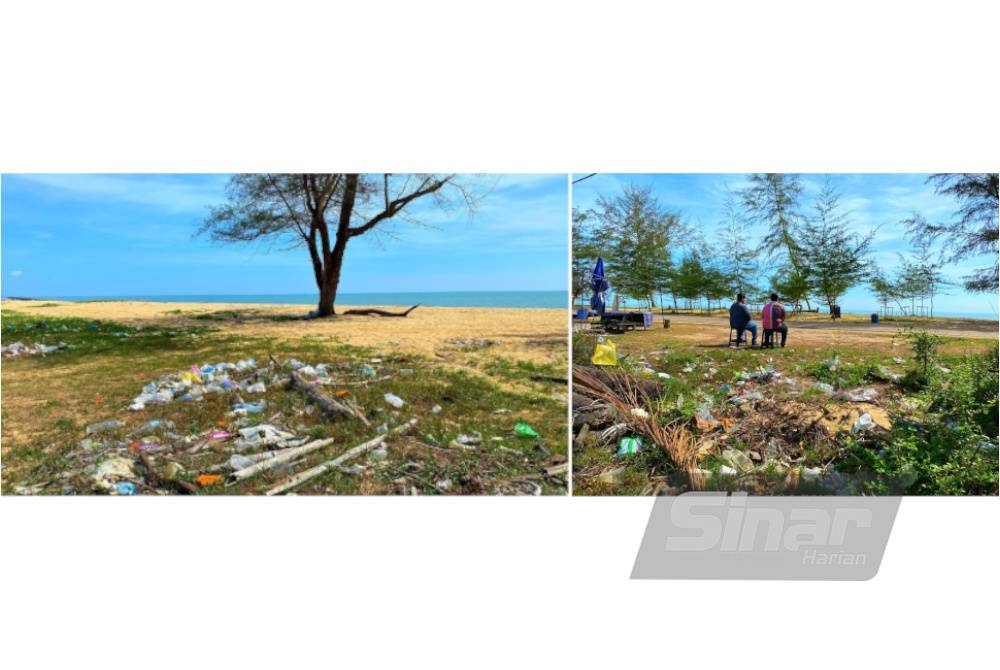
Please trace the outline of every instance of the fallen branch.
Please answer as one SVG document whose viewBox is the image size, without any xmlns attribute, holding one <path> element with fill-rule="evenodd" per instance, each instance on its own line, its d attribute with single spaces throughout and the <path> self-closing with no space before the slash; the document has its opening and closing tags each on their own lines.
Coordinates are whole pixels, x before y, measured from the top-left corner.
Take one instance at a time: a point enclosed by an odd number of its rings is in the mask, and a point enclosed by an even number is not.
<svg viewBox="0 0 1000 670">
<path fill-rule="evenodd" d="M 300 446 L 276 452 L 265 452 L 274 455 L 265 459 L 261 453 L 250 457 L 263 459 L 246 468 L 234 472 L 228 476 L 227 486 L 247 479 L 272 468 L 279 464 L 291 461 L 298 457 L 326 447 L 334 442 L 336 438 L 325 438 Z"/>
<path fill-rule="evenodd" d="M 347 310 L 342 314 L 349 315 L 375 315 L 387 317 L 406 317 L 411 312 L 421 305 L 417 304 L 402 312 L 390 312 L 378 309 L 351 309 Z"/>
<path fill-rule="evenodd" d="M 313 403 L 317 405 L 328 415 L 340 415 L 359 419 L 366 427 L 370 427 L 370 423 L 359 410 L 349 407 L 332 399 L 318 385 L 307 380 L 297 371 L 292 373 L 290 383 L 292 388 L 305 394 Z"/>
<path fill-rule="evenodd" d="M 380 446 L 390 437 L 401 434 L 415 426 L 418 421 L 412 417 L 409 421 L 369 441 L 350 449 L 334 459 L 327 461 L 293 476 L 288 478 L 284 481 L 266 492 L 268 496 L 284 493 L 332 469 L 336 469 L 344 462 Z"/>
</svg>

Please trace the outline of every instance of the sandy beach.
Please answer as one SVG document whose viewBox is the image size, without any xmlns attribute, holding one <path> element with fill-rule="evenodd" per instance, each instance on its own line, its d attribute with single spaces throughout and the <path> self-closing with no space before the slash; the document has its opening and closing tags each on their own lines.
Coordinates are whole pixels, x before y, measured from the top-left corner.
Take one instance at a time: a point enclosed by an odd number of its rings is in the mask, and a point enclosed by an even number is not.
<svg viewBox="0 0 1000 670">
<path fill-rule="evenodd" d="M 7 300 L 2 303 L 3 314 L 18 313 L 52 317 L 73 317 L 113 321 L 134 326 L 161 324 L 217 324 L 228 332 L 280 338 L 328 337 L 348 344 L 401 351 L 429 356 L 461 347 L 460 340 L 490 340 L 490 353 L 516 360 L 551 361 L 554 343 L 566 341 L 567 311 L 563 309 L 469 308 L 421 306 L 404 318 L 358 315 L 340 315 L 331 319 L 279 321 L 275 317 L 294 317 L 306 314 L 311 307 L 303 305 L 224 303 L 170 303 L 121 301 L 81 302 L 29 300 Z M 369 306 L 394 312 L 403 311 L 401 307 Z M 350 306 L 337 310 L 362 309 L 366 307 Z M 219 319 L 204 319 L 218 314 Z"/>
</svg>

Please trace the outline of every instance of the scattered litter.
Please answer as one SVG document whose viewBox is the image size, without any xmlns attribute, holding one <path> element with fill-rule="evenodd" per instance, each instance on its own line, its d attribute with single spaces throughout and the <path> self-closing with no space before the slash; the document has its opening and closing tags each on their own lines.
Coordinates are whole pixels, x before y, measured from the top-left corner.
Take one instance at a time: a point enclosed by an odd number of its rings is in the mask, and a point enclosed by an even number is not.
<svg viewBox="0 0 1000 670">
<path fill-rule="evenodd" d="M 255 461 L 245 456 L 238 454 L 233 454 L 228 461 L 228 466 L 234 470 L 240 470 L 251 467 L 255 464 Z"/>
<path fill-rule="evenodd" d="M 650 415 L 645 409 L 636 407 L 638 408 L 632 408 L 630 412 L 632 416 L 642 419 L 648 419 Z"/>
<path fill-rule="evenodd" d="M 233 410 L 229 412 L 229 416 L 246 416 L 249 414 L 259 414 L 263 412 L 266 407 L 266 401 L 262 400 L 257 403 L 237 403 L 233 405 Z"/>
<path fill-rule="evenodd" d="M 877 378 L 887 381 L 898 381 L 902 378 L 901 374 L 890 370 L 886 367 L 881 365 L 876 368 Z"/>
<path fill-rule="evenodd" d="M 221 475 L 215 474 L 202 474 L 195 478 L 195 482 L 200 486 L 207 487 L 221 482 L 223 478 Z"/>
<path fill-rule="evenodd" d="M 736 476 L 739 472 L 734 468 L 727 465 L 721 465 L 718 470 L 718 474 L 724 476 Z"/>
<path fill-rule="evenodd" d="M 823 365 L 829 369 L 832 373 L 838 370 L 840 366 L 840 357 L 838 353 L 834 357 L 823 362 Z"/>
<path fill-rule="evenodd" d="M 812 385 L 811 389 L 817 390 L 831 397 L 835 392 L 834 386 L 824 382 L 817 382 Z"/>
<path fill-rule="evenodd" d="M 901 358 L 897 357 L 893 357 L 893 362 L 898 365 L 901 365 L 905 363 L 905 360 Z"/>
<path fill-rule="evenodd" d="M 844 399 L 853 402 L 873 402 L 878 399 L 879 396 L 878 391 L 874 388 L 867 388 L 850 391 L 847 391 L 841 394 Z"/>
<path fill-rule="evenodd" d="M 856 434 L 866 430 L 871 430 L 874 426 L 874 422 L 870 414 L 864 412 L 853 425 L 852 428 L 852 432 Z"/>
<path fill-rule="evenodd" d="M 521 437 L 538 438 L 539 434 L 529 425 L 523 422 L 517 422 L 514 428 L 516 434 Z"/>
<path fill-rule="evenodd" d="M 745 473 L 754 470 L 754 465 L 752 459 L 740 451 L 732 450 L 725 450 L 722 455 L 728 462 L 738 470 Z"/>
<path fill-rule="evenodd" d="M 940 366 L 939 365 L 938 370 L 945 374 L 949 374 L 951 371 L 951 369 L 946 367 Z"/>
<path fill-rule="evenodd" d="M 457 338 L 448 341 L 452 344 L 459 346 L 479 348 L 486 348 L 495 344 L 494 341 L 487 339 L 461 338 Z"/>
<path fill-rule="evenodd" d="M 822 473 L 822 469 L 813 467 L 802 467 L 799 472 L 802 479 L 806 481 L 814 481 L 819 478 Z"/>
<path fill-rule="evenodd" d="M 603 366 L 613 366 L 618 364 L 617 352 L 615 343 L 610 341 L 606 341 L 597 343 L 591 360 L 592 364 Z"/>
<path fill-rule="evenodd" d="M 133 461 L 127 458 L 113 458 L 104 461 L 98 465 L 94 474 L 93 478 L 98 487 L 107 491 L 111 491 L 116 483 L 120 481 L 129 481 L 137 478 Z"/>
<path fill-rule="evenodd" d="M 391 393 L 385 393 L 384 398 L 385 402 L 397 409 L 401 408 L 405 405 L 405 401 L 401 398 Z"/>
<path fill-rule="evenodd" d="M 657 372 L 659 378 L 665 379 L 669 379 L 672 377 L 667 373 L 663 372 L 659 372 L 658 374 Z"/>
<path fill-rule="evenodd" d="M 615 457 L 620 458 L 637 453 L 641 449 L 642 443 L 641 438 L 636 436 L 629 436 L 627 437 L 622 437 L 619 441 L 619 447 Z"/>
<path fill-rule="evenodd" d="M 176 462 L 168 462 L 164 470 L 165 476 L 169 479 L 175 479 L 186 471 L 183 466 Z"/>
<path fill-rule="evenodd" d="M 998 444 L 987 440 L 981 440 L 974 445 L 979 449 L 986 451 L 994 451 L 998 450 Z"/>
<path fill-rule="evenodd" d="M 477 432 L 470 435 L 461 434 L 456 437 L 454 441 L 460 445 L 474 447 L 478 446 L 482 444 L 482 437 L 480 433 Z"/>
<path fill-rule="evenodd" d="M 388 452 L 385 446 L 381 446 L 369 452 L 369 460 L 374 461 L 385 461 L 388 457 Z"/>
<path fill-rule="evenodd" d="M 431 413 L 434 414 L 438 414 L 442 412 L 443 410 L 442 406 L 435 404 L 431 409 Z"/>
<path fill-rule="evenodd" d="M 137 491 L 137 487 L 135 483 L 122 481 L 124 482 L 117 482 L 114 486 L 113 493 L 120 495 L 135 495 Z"/>
<path fill-rule="evenodd" d="M 235 444 L 236 450 L 241 451 L 249 449 L 260 449 L 268 447 L 277 447 L 282 448 L 298 446 L 305 441 L 297 439 L 295 435 L 269 424 L 263 424 L 245 428 L 239 430 L 240 437 Z"/>
<path fill-rule="evenodd" d="M 28 346 L 20 342 L 16 342 L 9 345 L 0 347 L 0 351 L 6 357 L 10 358 L 15 357 L 50 354 L 68 347 L 65 342 L 60 342 L 56 345 L 47 345 L 37 342 L 32 346 Z"/>
<path fill-rule="evenodd" d="M 112 419 L 88 425 L 85 429 L 85 435 L 98 434 L 115 430 L 120 428 L 126 425 L 121 421 L 116 419 Z"/>
<path fill-rule="evenodd" d="M 266 393 L 266 388 L 264 382 L 258 382 L 250 385 L 246 388 L 246 392 L 253 393 Z"/>
<path fill-rule="evenodd" d="M 598 481 L 607 484 L 618 485 L 624 482 L 625 467 L 615 469 L 606 471 L 600 474 L 597 478 Z"/>
</svg>

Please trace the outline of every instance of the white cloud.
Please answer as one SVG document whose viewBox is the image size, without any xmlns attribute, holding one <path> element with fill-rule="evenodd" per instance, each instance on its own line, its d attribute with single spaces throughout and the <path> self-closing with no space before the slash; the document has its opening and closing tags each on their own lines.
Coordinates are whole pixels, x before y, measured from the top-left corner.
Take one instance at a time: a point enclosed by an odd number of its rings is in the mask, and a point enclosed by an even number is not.
<svg viewBox="0 0 1000 670">
<path fill-rule="evenodd" d="M 23 270 L 15 270 L 11 272 L 11 277 L 16 277 L 20 276 L 24 274 Z"/>
</svg>

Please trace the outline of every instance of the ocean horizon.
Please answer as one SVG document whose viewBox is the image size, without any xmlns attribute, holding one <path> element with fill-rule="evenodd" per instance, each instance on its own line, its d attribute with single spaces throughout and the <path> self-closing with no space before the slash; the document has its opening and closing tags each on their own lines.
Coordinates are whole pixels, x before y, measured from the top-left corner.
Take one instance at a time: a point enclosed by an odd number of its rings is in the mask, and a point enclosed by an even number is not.
<svg viewBox="0 0 1000 670">
<path fill-rule="evenodd" d="M 569 297 L 567 291 L 453 291 L 449 292 L 396 292 L 346 293 L 338 294 L 335 304 L 347 306 L 411 306 L 415 304 L 438 307 L 480 307 L 567 308 Z M 83 296 L 5 296 L 3 300 L 14 299 L 51 300 L 80 302 L 85 301 L 128 301 L 202 303 L 277 304 L 316 305 L 319 296 L 315 293 L 294 293 L 288 294 L 151 295 Z"/>
</svg>

